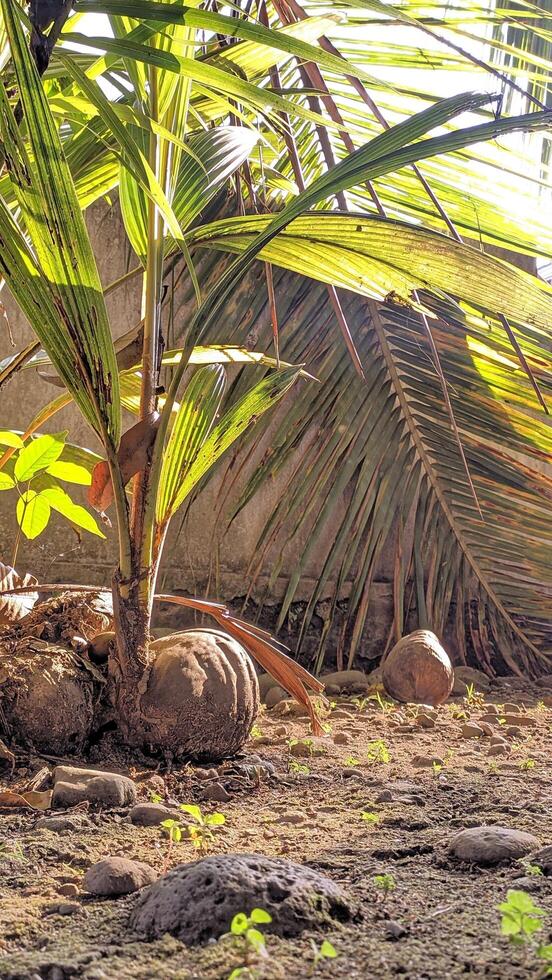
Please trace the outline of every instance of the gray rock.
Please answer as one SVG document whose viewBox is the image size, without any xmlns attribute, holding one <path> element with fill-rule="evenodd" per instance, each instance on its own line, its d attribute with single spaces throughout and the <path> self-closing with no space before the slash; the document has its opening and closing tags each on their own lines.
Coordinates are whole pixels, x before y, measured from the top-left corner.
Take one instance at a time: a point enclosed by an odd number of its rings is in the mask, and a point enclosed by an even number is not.
<svg viewBox="0 0 552 980">
<path fill-rule="evenodd" d="M 226 854 L 210 856 L 193 863 L 180 865 L 161 878 L 140 896 L 130 919 L 130 927 L 143 938 L 158 938 L 169 932 L 188 945 L 202 944 L 229 931 L 231 920 L 236 913 L 256 907 L 264 908 L 272 917 L 272 922 L 265 927 L 267 931 L 283 936 L 294 936 L 309 928 L 347 921 L 353 919 L 353 911 L 348 898 L 336 883 L 312 869 L 281 859 L 255 854 Z"/>
<path fill-rule="evenodd" d="M 326 685 L 330 685 L 340 689 L 340 691 L 346 690 L 355 691 L 363 691 L 368 689 L 369 683 L 366 674 L 362 671 L 354 669 L 337 671 L 321 676 L 320 680 Z"/>
<path fill-rule="evenodd" d="M 151 803 L 140 803 L 135 805 L 131 810 L 129 816 L 132 823 L 137 826 L 147 827 L 159 825 L 166 819 L 170 819 L 175 817 L 175 810 L 160 804 Z"/>
<path fill-rule="evenodd" d="M 496 825 L 484 825 L 466 829 L 455 835 L 449 846 L 449 852 L 459 860 L 485 866 L 494 865 L 504 861 L 511 861 L 523 857 L 533 850 L 538 846 L 538 841 L 532 834 Z"/>
<path fill-rule="evenodd" d="M 204 784 L 202 788 L 202 794 L 204 799 L 220 802 L 228 802 L 232 797 L 221 783 L 216 781 Z"/>
<path fill-rule="evenodd" d="M 120 857 L 108 857 L 90 867 L 84 876 L 83 887 L 89 893 L 100 896 L 116 896 L 132 893 L 155 881 L 157 877 L 157 872 L 147 864 Z"/>
<path fill-rule="evenodd" d="M 264 702 L 268 708 L 274 707 L 277 704 L 284 700 L 289 698 L 289 694 L 285 689 L 278 685 L 272 686 L 265 696 Z"/>
<path fill-rule="evenodd" d="M 259 690 L 261 701 L 265 702 L 265 697 L 271 688 L 277 686 L 278 684 L 277 680 L 269 673 L 261 673 L 258 677 Z"/>
<path fill-rule="evenodd" d="M 57 766 L 54 771 L 54 785 L 51 805 L 55 808 L 67 808 L 86 801 L 93 804 L 111 807 L 121 807 L 132 804 L 136 801 L 137 792 L 135 783 L 129 778 L 120 774 L 95 770 L 89 770 L 68 766 Z"/>
<path fill-rule="evenodd" d="M 84 816 L 70 815 L 72 816 L 60 815 L 54 815 L 40 817 L 34 826 L 38 829 L 46 829 L 52 832 L 57 833 L 65 831 L 74 831 L 79 829 L 86 825 L 89 825 L 89 821 Z"/>
<path fill-rule="evenodd" d="M 483 692 L 488 692 L 491 687 L 491 681 L 489 677 L 481 671 L 467 666 L 454 667 L 454 682 L 452 690 L 452 694 L 456 696 L 465 696 L 468 685 L 473 685 L 476 690 Z"/>
<path fill-rule="evenodd" d="M 463 738 L 479 738 L 483 736 L 484 732 L 482 728 L 478 725 L 470 722 L 461 725 L 461 733 Z"/>
<path fill-rule="evenodd" d="M 444 764 L 443 759 L 438 756 L 430 756 L 416 755 L 412 760 L 412 766 L 418 768 L 426 768 L 431 769 L 434 765 L 441 766 Z"/>
</svg>

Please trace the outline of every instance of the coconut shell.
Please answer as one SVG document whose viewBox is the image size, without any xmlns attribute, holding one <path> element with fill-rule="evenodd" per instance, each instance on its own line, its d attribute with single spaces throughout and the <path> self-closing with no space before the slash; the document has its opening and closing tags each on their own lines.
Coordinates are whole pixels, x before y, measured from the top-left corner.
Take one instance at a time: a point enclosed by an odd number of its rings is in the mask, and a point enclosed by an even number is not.
<svg viewBox="0 0 552 980">
<path fill-rule="evenodd" d="M 435 705 L 443 703 L 450 695 L 454 679 L 453 667 L 447 653 L 434 633 L 428 630 L 418 630 L 398 640 L 383 664 L 382 673 L 383 685 L 388 694 L 399 702 Z"/>
<path fill-rule="evenodd" d="M 174 755 L 200 761 L 218 761 L 233 755 L 241 749 L 249 734 L 259 707 L 259 691 L 256 673 L 250 657 L 240 644 L 222 631 L 207 629 L 194 629 L 158 639 L 151 644 L 150 651 L 155 658 L 151 664 L 146 690 L 141 699 L 141 709 L 150 748 L 170 751 Z"/>
</svg>

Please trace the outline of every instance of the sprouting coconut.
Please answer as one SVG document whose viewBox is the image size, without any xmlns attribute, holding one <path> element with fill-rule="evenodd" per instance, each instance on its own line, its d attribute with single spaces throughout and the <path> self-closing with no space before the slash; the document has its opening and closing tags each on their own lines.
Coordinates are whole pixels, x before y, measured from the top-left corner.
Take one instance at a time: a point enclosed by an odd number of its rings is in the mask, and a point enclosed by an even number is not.
<svg viewBox="0 0 552 980">
<path fill-rule="evenodd" d="M 393 698 L 403 703 L 414 703 L 430 705 L 437 705 L 443 703 L 451 693 L 454 678 L 452 664 L 446 652 L 435 634 L 428 630 L 417 630 L 399 640 L 383 663 L 382 678 L 385 689 Z"/>
</svg>

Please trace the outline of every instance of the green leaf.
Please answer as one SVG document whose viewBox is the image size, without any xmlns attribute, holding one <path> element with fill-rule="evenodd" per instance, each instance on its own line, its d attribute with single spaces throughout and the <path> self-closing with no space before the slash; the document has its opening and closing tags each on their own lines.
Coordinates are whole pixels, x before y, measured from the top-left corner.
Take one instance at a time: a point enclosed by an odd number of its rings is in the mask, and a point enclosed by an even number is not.
<svg viewBox="0 0 552 980">
<path fill-rule="evenodd" d="M 74 463 L 62 458 L 48 466 L 47 472 L 53 476 L 63 481 L 88 487 L 91 483 L 91 471 L 84 466 L 77 463 Z"/>
<path fill-rule="evenodd" d="M 295 367 L 272 373 L 256 385 L 228 411 L 212 430 L 191 464 L 187 469 L 174 497 L 171 509 L 171 514 L 177 510 L 203 477 L 231 445 L 264 413 L 286 394 L 298 377 L 300 369 Z"/>
<path fill-rule="evenodd" d="M 6 431 L 0 431 L 0 445 L 21 449 L 25 446 L 21 437 L 21 436 L 14 432 Z"/>
<path fill-rule="evenodd" d="M 203 818 L 201 809 L 199 806 L 191 804 L 181 804 L 179 808 L 182 811 L 187 813 L 195 819 L 199 823 L 203 823 Z"/>
<path fill-rule="evenodd" d="M 16 515 L 18 523 L 23 533 L 29 540 L 33 540 L 43 532 L 48 524 L 51 512 L 50 504 L 43 494 L 30 489 L 24 492 L 17 502 L 16 509 Z"/>
<path fill-rule="evenodd" d="M 41 496 L 48 502 L 52 509 L 58 512 L 73 524 L 89 532 L 94 535 L 104 538 L 106 537 L 99 527 L 95 519 L 90 512 L 80 505 L 76 504 L 64 490 L 60 487 L 53 487 L 41 491 Z"/>
<path fill-rule="evenodd" d="M 247 916 L 243 913 L 237 913 L 233 918 L 231 924 L 230 930 L 232 934 L 236 935 L 240 935 L 246 932 L 249 925 L 249 920 Z"/>
<path fill-rule="evenodd" d="M 0 471 L 0 491 L 13 489 L 16 485 L 14 479 L 7 473 Z"/>
<path fill-rule="evenodd" d="M 265 947 L 265 938 L 263 934 L 259 930 L 252 928 L 248 928 L 246 931 L 246 938 L 249 943 L 258 951 L 259 951 Z"/>
<path fill-rule="evenodd" d="M 250 920 L 253 922 L 258 924 L 263 923 L 268 923 L 272 922 L 272 917 L 265 909 L 259 908 L 254 908 L 250 914 Z"/>
<path fill-rule="evenodd" d="M 15 479 L 20 483 L 27 482 L 38 472 L 46 469 L 59 458 L 64 449 L 66 433 L 55 435 L 44 435 L 30 441 L 19 454 L 15 464 L 14 473 Z"/>
<path fill-rule="evenodd" d="M 196 458 L 215 421 L 223 395 L 225 386 L 225 372 L 222 366 L 218 365 L 197 370 L 181 397 L 179 407 L 164 455 L 158 491 L 157 510 L 157 521 L 163 525 L 172 515 L 177 506 L 179 489 Z"/>
<path fill-rule="evenodd" d="M 11 0 L 1 0 L 4 24 L 8 37 L 29 140 L 30 155 L 23 144 L 4 85 L 0 83 L 0 131 L 7 165 L 39 268 L 27 267 L 27 286 L 32 295 L 22 305 L 35 332 L 49 353 L 56 368 L 87 419 L 106 442 L 118 444 L 121 420 L 116 361 L 100 279 L 71 175 L 61 144 L 57 128 L 20 23 L 20 7 Z M 16 298 L 21 302 L 20 278 L 25 257 L 23 247 L 16 244 L 9 249 L 21 247 L 20 257 L 4 252 L 4 269 L 9 286 L 14 281 Z M 41 290 L 49 295 L 44 309 L 32 281 L 37 272 L 41 277 Z M 2 200 L 3 219 L 0 226 L 11 221 Z"/>
<path fill-rule="evenodd" d="M 320 947 L 320 953 L 324 958 L 331 959 L 338 957 L 338 952 L 329 940 L 324 940 Z"/>
<path fill-rule="evenodd" d="M 205 823 L 209 826 L 219 826 L 225 824 L 226 818 L 221 812 L 215 812 L 210 814 L 205 817 Z"/>
</svg>

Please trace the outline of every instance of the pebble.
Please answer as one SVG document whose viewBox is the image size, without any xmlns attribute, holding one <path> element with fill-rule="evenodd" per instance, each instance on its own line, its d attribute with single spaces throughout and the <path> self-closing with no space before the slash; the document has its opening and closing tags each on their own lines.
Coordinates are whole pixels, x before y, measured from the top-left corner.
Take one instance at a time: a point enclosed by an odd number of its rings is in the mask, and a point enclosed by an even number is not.
<svg viewBox="0 0 552 980">
<path fill-rule="evenodd" d="M 520 727 L 514 726 L 509 726 L 505 728 L 505 732 L 508 736 L 512 737 L 516 737 L 522 734 Z"/>
<path fill-rule="evenodd" d="M 412 760 L 412 766 L 419 768 L 433 768 L 434 765 L 443 765 L 444 763 L 442 758 L 438 756 L 431 756 L 417 755 Z"/>
<path fill-rule="evenodd" d="M 388 802 L 393 802 L 394 797 L 391 791 L 387 789 L 380 792 L 375 798 L 375 802 L 379 803 Z"/>
<path fill-rule="evenodd" d="M 59 894 L 65 897 L 74 898 L 79 895 L 79 890 L 77 886 L 73 883 L 66 883 L 60 885 L 57 890 Z"/>
<path fill-rule="evenodd" d="M 129 815 L 131 823 L 136 826 L 149 827 L 159 825 L 163 820 L 175 817 L 175 811 L 163 805 L 149 802 L 151 803 L 140 803 L 135 805 L 130 811 Z"/>
<path fill-rule="evenodd" d="M 486 724 L 494 725 L 498 725 L 498 714 L 490 712 L 486 712 L 479 716 L 477 723 L 479 724 L 482 722 Z"/>
<path fill-rule="evenodd" d="M 461 734 L 463 738 L 479 738 L 484 735 L 484 731 L 479 725 L 474 723 L 469 722 L 461 725 Z"/>
<path fill-rule="evenodd" d="M 85 817 L 58 815 L 40 817 L 34 826 L 38 829 L 46 829 L 56 833 L 62 832 L 68 830 L 75 831 L 90 823 Z"/>
<path fill-rule="evenodd" d="M 408 934 L 408 929 L 396 921 L 394 920 L 385 920 L 384 926 L 385 938 L 392 941 L 396 941 L 402 938 Z"/>
<path fill-rule="evenodd" d="M 507 725 L 529 727 L 536 727 L 537 723 L 536 719 L 529 715 L 517 714 L 505 714 L 505 724 Z"/>
<path fill-rule="evenodd" d="M 509 703 L 507 702 L 503 704 L 502 714 L 520 713 L 520 706 L 514 703 Z"/>
<path fill-rule="evenodd" d="M 462 830 L 450 841 L 449 852 L 462 861 L 485 866 L 494 865 L 506 860 L 510 861 L 523 857 L 538 846 L 538 841 L 532 834 L 496 825 L 483 825 Z"/>
<path fill-rule="evenodd" d="M 503 742 L 499 742 L 489 746 L 488 756 L 496 756 L 505 755 L 509 753 L 509 746 Z"/>
<path fill-rule="evenodd" d="M 265 696 L 264 702 L 268 708 L 272 708 L 284 700 L 289 698 L 288 692 L 280 686 L 277 685 L 270 688 L 270 689 Z"/>
<path fill-rule="evenodd" d="M 47 915 L 56 914 L 65 916 L 74 914 L 80 911 L 82 906 L 77 902 L 63 902 L 61 903 L 54 903 L 45 907 L 44 912 Z"/>
<path fill-rule="evenodd" d="M 337 687 L 341 690 L 345 689 L 359 691 L 368 690 L 369 684 L 366 674 L 362 671 L 355 669 L 337 671 L 321 676 L 320 681 L 326 685 L 331 685 Z"/>
<path fill-rule="evenodd" d="M 417 715 L 415 720 L 415 724 L 419 727 L 423 729 L 431 729 L 435 727 L 435 719 L 426 713 L 421 713 Z"/>
<path fill-rule="evenodd" d="M 57 766 L 54 770 L 54 784 L 52 798 L 52 808 L 65 808 L 74 806 L 85 801 L 111 807 L 122 807 L 136 802 L 137 791 L 136 784 L 128 777 L 115 773 L 96 770 L 88 770 L 70 766 Z"/>
<path fill-rule="evenodd" d="M 344 732 L 338 732 L 333 736 L 333 740 L 334 744 L 339 745 L 348 745 L 350 742 L 350 737 Z"/>
<path fill-rule="evenodd" d="M 494 731 L 492 725 L 484 721 L 479 721 L 478 724 L 482 731 L 485 736 L 492 736 Z"/>
<path fill-rule="evenodd" d="M 147 864 L 120 857 L 107 857 L 90 867 L 85 874 L 83 884 L 85 890 L 92 894 L 100 896 L 114 896 L 132 893 L 155 881 L 158 876 L 156 871 Z"/>
<path fill-rule="evenodd" d="M 225 788 L 220 782 L 212 782 L 204 785 L 202 792 L 203 798 L 207 800 L 211 800 L 221 802 L 226 802 L 230 800 L 231 796 Z"/>
</svg>

